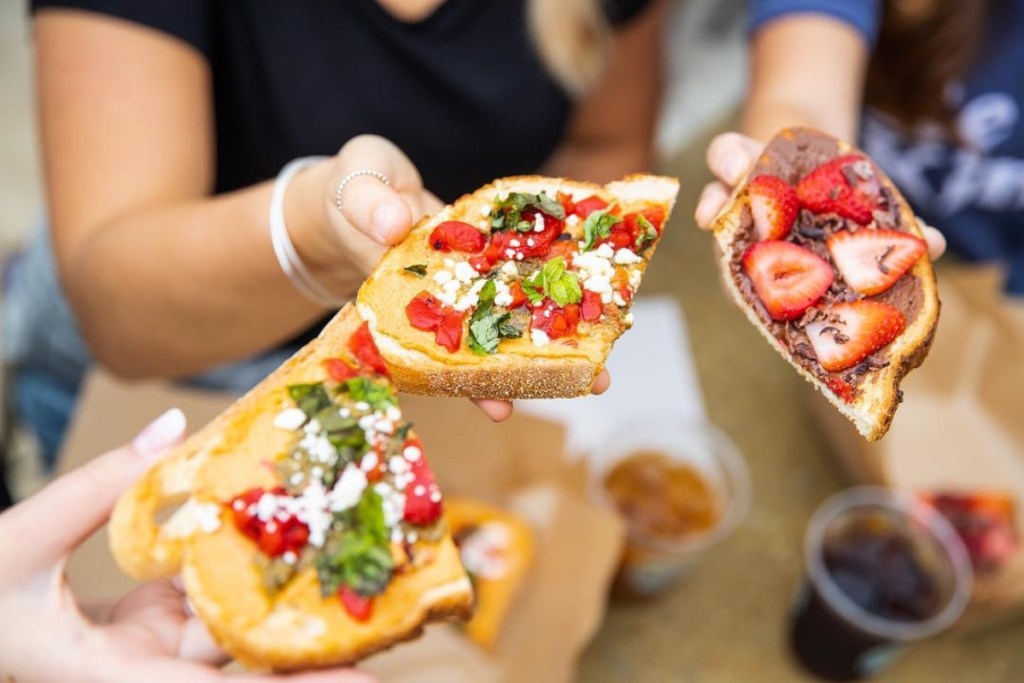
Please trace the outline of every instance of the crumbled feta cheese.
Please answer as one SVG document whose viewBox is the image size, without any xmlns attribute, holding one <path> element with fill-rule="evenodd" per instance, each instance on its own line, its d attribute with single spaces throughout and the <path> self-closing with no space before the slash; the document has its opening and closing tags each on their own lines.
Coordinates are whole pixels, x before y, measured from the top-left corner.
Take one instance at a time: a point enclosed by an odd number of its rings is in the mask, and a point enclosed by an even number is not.
<svg viewBox="0 0 1024 683">
<path fill-rule="evenodd" d="M 528 247 L 532 247 L 536 246 L 536 241 L 532 238 L 528 238 L 527 241 L 527 245 Z"/>
<path fill-rule="evenodd" d="M 218 530 L 221 525 L 221 521 L 220 514 L 221 510 L 220 506 L 214 503 L 197 503 L 192 507 L 194 516 L 200 530 L 205 533 L 212 533 Z"/>
<path fill-rule="evenodd" d="M 604 243 L 599 245 L 595 251 L 597 254 L 599 256 L 606 259 L 611 259 L 614 255 L 614 250 L 612 246 L 608 243 Z"/>
<path fill-rule="evenodd" d="M 496 294 L 495 292 L 494 303 L 499 306 L 506 307 L 511 305 L 514 300 L 508 285 L 504 282 L 500 280 L 495 280 Z"/>
<path fill-rule="evenodd" d="M 615 304 L 620 307 L 626 307 L 628 304 L 618 291 L 615 291 L 612 298 Z"/>
<path fill-rule="evenodd" d="M 519 252 L 515 254 L 515 259 L 521 261 L 524 259 L 524 254 L 521 252 Z"/>
<path fill-rule="evenodd" d="M 286 564 L 294 566 L 298 559 L 296 554 L 292 551 L 287 551 L 282 554 L 282 559 Z"/>
<path fill-rule="evenodd" d="M 627 327 L 631 327 L 634 321 L 634 317 L 632 312 L 628 312 L 624 317 L 624 322 Z"/>
<path fill-rule="evenodd" d="M 485 217 L 490 216 L 492 209 L 491 204 L 485 204 L 481 206 L 480 211 L 481 216 Z"/>
<path fill-rule="evenodd" d="M 621 265 L 628 265 L 638 263 L 642 261 L 642 258 L 627 248 L 621 248 L 614 253 L 614 263 Z"/>
<path fill-rule="evenodd" d="M 276 415 L 273 421 L 273 426 L 276 428 L 291 431 L 297 430 L 305 423 L 307 418 L 305 413 L 300 409 L 296 407 L 290 407 L 285 409 Z"/>
<path fill-rule="evenodd" d="M 387 418 L 393 422 L 397 422 L 401 420 L 402 416 L 401 410 L 396 406 L 390 406 L 386 408 L 385 414 Z"/>
<path fill-rule="evenodd" d="M 539 233 L 545 231 L 545 223 L 544 218 L 542 213 L 538 211 L 534 217 L 534 226 L 533 231 Z"/>
<path fill-rule="evenodd" d="M 530 334 L 532 343 L 538 347 L 542 347 L 546 345 L 550 342 L 550 338 L 548 336 L 543 330 L 535 329 L 531 329 Z"/>
<path fill-rule="evenodd" d="M 437 284 L 441 285 L 445 284 L 453 279 L 453 275 L 450 271 L 444 270 L 439 270 L 434 274 L 433 279 Z"/>
<path fill-rule="evenodd" d="M 628 276 L 628 280 L 630 288 L 634 291 L 638 289 L 641 282 L 643 273 L 638 269 L 630 269 Z"/>
<path fill-rule="evenodd" d="M 449 269 L 453 269 L 455 266 L 455 262 L 452 258 L 446 257 L 443 260 L 444 266 Z"/>
<path fill-rule="evenodd" d="M 360 463 L 360 468 L 364 471 L 368 472 L 374 469 L 379 465 L 380 461 L 377 453 L 373 451 L 369 451 L 362 459 Z"/>
<path fill-rule="evenodd" d="M 521 245 L 521 241 L 517 239 L 514 238 L 509 240 L 509 245 L 514 248 L 519 248 Z"/>
<path fill-rule="evenodd" d="M 452 306 L 456 302 L 457 296 L 457 291 L 445 291 L 438 295 L 438 299 L 446 306 Z"/>
<path fill-rule="evenodd" d="M 388 462 L 388 469 L 393 473 L 397 474 L 405 472 L 410 469 L 409 461 L 401 456 L 395 455 L 390 458 Z"/>
<path fill-rule="evenodd" d="M 471 282 L 479 276 L 479 274 L 467 261 L 463 261 L 456 264 L 454 271 L 455 278 L 459 281 L 467 284 Z"/>
<path fill-rule="evenodd" d="M 611 280 L 615 273 L 615 267 L 610 260 L 614 255 L 614 251 L 607 245 L 602 245 L 598 250 L 577 253 L 573 259 L 573 265 L 579 272 L 582 288 L 594 292 L 600 295 L 603 303 L 609 303 L 612 299 L 612 289 Z"/>
<path fill-rule="evenodd" d="M 422 453 L 421 449 L 415 446 L 407 446 L 403 451 L 403 457 L 410 462 L 416 462 L 422 457 Z"/>
<path fill-rule="evenodd" d="M 580 220 L 579 216 L 575 214 L 570 214 L 566 219 L 566 224 L 572 226 L 579 224 Z"/>
<path fill-rule="evenodd" d="M 501 274 L 511 278 L 518 277 L 518 268 L 515 263 L 510 261 L 506 261 L 500 268 L 500 272 Z"/>
<path fill-rule="evenodd" d="M 347 510 L 357 505 L 368 483 L 365 472 L 360 468 L 350 463 L 345 468 L 328 496 L 331 511 L 336 512 Z"/>
<path fill-rule="evenodd" d="M 511 259 L 515 257 L 516 253 L 514 250 L 510 249 L 506 249 L 504 253 L 506 257 L 506 258 Z"/>
</svg>

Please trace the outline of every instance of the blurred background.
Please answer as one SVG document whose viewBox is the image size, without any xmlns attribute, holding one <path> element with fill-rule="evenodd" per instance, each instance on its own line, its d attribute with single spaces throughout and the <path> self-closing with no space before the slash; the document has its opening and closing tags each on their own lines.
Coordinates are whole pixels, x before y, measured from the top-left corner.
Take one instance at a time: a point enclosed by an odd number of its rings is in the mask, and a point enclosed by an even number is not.
<svg viewBox="0 0 1024 683">
<path fill-rule="evenodd" d="M 707 417 L 731 438 L 748 461 L 753 487 L 753 504 L 744 524 L 732 536 L 708 553 L 681 586 L 657 602 L 610 606 L 600 631 L 582 657 L 577 680 L 589 683 L 660 683 L 672 681 L 695 683 L 810 681 L 790 661 L 785 643 L 787 614 L 802 574 L 801 546 L 804 529 L 814 508 L 849 481 L 836 456 L 836 450 L 804 408 L 808 392 L 803 382 L 763 341 L 724 297 L 718 284 L 710 238 L 693 227 L 693 211 L 699 191 L 710 178 L 704 166 L 704 150 L 715 133 L 733 128 L 746 74 L 742 0 L 695 0 L 683 4 L 665 29 L 670 33 L 670 84 L 658 136 L 662 171 L 681 177 L 684 188 L 656 262 L 644 284 L 643 295 L 663 295 L 680 304 L 689 335 L 688 360 L 695 367 Z M 40 211 L 42 196 L 34 123 L 32 84 L 32 49 L 23 0 L 0 1 L 0 261 L 19 248 Z M 965 634 L 951 633 L 915 648 L 878 680 L 888 683 L 933 683 L 943 681 L 994 683 L 1024 681 L 1024 626 L 1019 621 Z M 21 496 L 33 490 L 41 480 L 33 458 L 19 458 L 18 434 L 7 445 L 12 485 Z"/>
</svg>

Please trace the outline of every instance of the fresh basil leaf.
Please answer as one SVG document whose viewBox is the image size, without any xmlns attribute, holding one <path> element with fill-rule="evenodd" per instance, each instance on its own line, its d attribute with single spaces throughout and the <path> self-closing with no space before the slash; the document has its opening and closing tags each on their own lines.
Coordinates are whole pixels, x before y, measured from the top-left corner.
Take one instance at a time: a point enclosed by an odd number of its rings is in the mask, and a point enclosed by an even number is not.
<svg viewBox="0 0 1024 683">
<path fill-rule="evenodd" d="M 408 422 L 403 424 L 396 430 L 395 435 L 395 439 L 400 442 L 405 442 L 412 427 L 412 422 Z"/>
<path fill-rule="evenodd" d="M 578 303 L 582 300 L 582 290 L 577 276 L 573 273 L 564 273 L 560 279 L 550 283 L 548 290 L 549 295 L 560 307 L 564 307 L 569 304 Z"/>
<path fill-rule="evenodd" d="M 289 395 L 296 404 L 310 419 L 325 408 L 330 407 L 332 403 L 322 383 L 294 384 L 288 387 Z"/>
<path fill-rule="evenodd" d="M 533 279 L 529 280 L 524 279 L 521 283 L 524 292 L 532 304 L 538 303 L 545 297 L 543 285 L 540 281 L 539 272 L 535 275 Z"/>
<path fill-rule="evenodd" d="M 593 248 L 598 239 L 610 236 L 612 226 L 622 222 L 622 218 L 609 213 L 615 205 L 613 205 L 604 209 L 596 210 L 589 214 L 585 221 L 583 226 L 585 243 L 584 250 L 589 250 Z"/>
<path fill-rule="evenodd" d="M 525 327 L 521 322 L 513 318 L 510 314 L 506 314 L 507 318 L 499 322 L 498 327 L 498 334 L 503 339 L 510 339 L 522 337 Z"/>
<path fill-rule="evenodd" d="M 428 264 L 424 263 L 406 266 L 403 270 L 406 272 L 416 276 L 422 279 L 427 273 L 427 265 Z"/>
<path fill-rule="evenodd" d="M 480 292 L 478 305 L 470 320 L 468 345 L 473 352 L 479 355 L 493 354 L 497 352 L 499 343 L 502 339 L 517 338 L 522 335 L 522 329 L 510 325 L 510 313 L 494 310 L 494 299 L 496 295 L 496 286 L 494 280 L 488 280 Z"/>
<path fill-rule="evenodd" d="M 341 394 L 347 392 L 351 399 L 356 402 L 364 402 L 369 404 L 374 411 L 397 405 L 397 401 L 390 388 L 367 377 L 356 377 L 347 380 L 339 385 L 338 390 Z"/>
<path fill-rule="evenodd" d="M 635 241 L 634 246 L 636 253 L 643 253 L 658 236 L 658 232 L 651 222 L 640 212 L 637 216 L 637 225 L 640 230 Z"/>
<path fill-rule="evenodd" d="M 562 307 L 574 303 L 579 303 L 582 299 L 582 290 L 577 273 L 566 271 L 566 264 L 562 256 L 558 256 L 549 260 L 534 276 L 531 280 L 523 280 L 523 290 L 534 304 L 548 296 L 558 305 Z"/>
<path fill-rule="evenodd" d="M 534 226 L 533 222 L 523 218 L 522 213 L 529 209 L 535 210 L 561 220 L 565 218 L 564 208 L 560 202 L 543 192 L 536 194 L 512 192 L 503 200 L 496 201 L 492 210 L 491 227 L 493 231 L 514 230 L 525 233 L 533 230 Z"/>
<path fill-rule="evenodd" d="M 321 593 L 325 597 L 335 594 L 342 585 L 347 585 L 365 598 L 382 593 L 390 581 L 394 568 L 394 562 L 390 550 L 390 536 L 384 516 L 382 498 L 373 488 L 366 488 L 354 511 L 343 516 L 346 527 L 330 538 L 315 563 L 321 586 Z"/>
</svg>

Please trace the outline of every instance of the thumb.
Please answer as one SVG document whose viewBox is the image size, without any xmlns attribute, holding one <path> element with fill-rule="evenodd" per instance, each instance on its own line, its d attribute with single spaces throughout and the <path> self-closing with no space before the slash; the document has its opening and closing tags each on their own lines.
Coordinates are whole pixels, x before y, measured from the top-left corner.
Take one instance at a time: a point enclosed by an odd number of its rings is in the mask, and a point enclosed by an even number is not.
<svg viewBox="0 0 1024 683">
<path fill-rule="evenodd" d="M 710 171 L 722 182 L 730 188 L 737 185 L 763 150 L 763 144 L 743 135 L 731 132 L 717 135 L 709 145 L 706 155 L 706 160 Z"/>
<path fill-rule="evenodd" d="M 119 496 L 152 465 L 183 440 L 187 421 L 181 410 L 176 408 L 166 412 L 150 424 L 128 445 L 102 455 L 73 471 L 57 479 L 41 491 L 0 517 L 0 535 L 16 541 L 20 538 L 31 538 L 33 542 L 23 544 L 20 551 L 24 570 L 32 570 L 44 568 L 62 559 L 106 522 Z"/>
<path fill-rule="evenodd" d="M 345 145 L 339 153 L 339 176 L 335 184 L 336 192 L 335 201 L 340 204 L 343 217 L 354 228 L 379 244 L 390 245 L 398 243 L 408 234 L 413 222 L 412 210 L 403 195 L 418 196 L 422 189 L 422 181 L 416 168 L 401 150 L 386 139 L 376 136 L 358 136 Z M 387 179 L 386 184 L 377 173 Z"/>
</svg>

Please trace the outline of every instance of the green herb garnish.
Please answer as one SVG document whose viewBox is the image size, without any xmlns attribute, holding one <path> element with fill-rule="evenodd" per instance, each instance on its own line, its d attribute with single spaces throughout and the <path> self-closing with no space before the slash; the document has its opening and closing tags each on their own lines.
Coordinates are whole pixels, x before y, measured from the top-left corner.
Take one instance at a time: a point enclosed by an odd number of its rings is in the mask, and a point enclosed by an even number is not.
<svg viewBox="0 0 1024 683">
<path fill-rule="evenodd" d="M 351 399 L 356 402 L 366 402 L 374 411 L 397 405 L 397 400 L 389 387 L 365 377 L 356 377 L 347 380 L 339 385 L 338 392 L 347 392 Z"/>
<path fill-rule="evenodd" d="M 387 587 L 394 569 L 394 562 L 390 550 L 390 537 L 384 517 L 382 497 L 372 488 L 366 488 L 355 509 L 343 513 L 340 517 L 345 526 L 342 532 L 329 540 L 315 562 L 323 596 L 327 597 L 336 593 L 342 584 L 348 586 L 364 597 L 371 597 L 380 593 Z"/>
<path fill-rule="evenodd" d="M 554 300 L 557 305 L 561 307 L 574 303 L 579 303 L 582 299 L 582 291 L 577 274 L 566 270 L 566 265 L 563 257 L 558 256 L 551 259 L 529 280 L 524 280 L 522 284 L 525 293 L 532 303 L 537 303 L 547 296 Z"/>
<path fill-rule="evenodd" d="M 583 225 L 585 243 L 584 244 L 584 250 L 589 250 L 593 248 L 597 240 L 609 236 L 611 231 L 612 226 L 622 222 L 623 218 L 608 213 L 615 206 L 613 205 L 604 209 L 596 210 L 589 214 Z"/>
<path fill-rule="evenodd" d="M 658 232 L 651 222 L 640 212 L 637 216 L 637 225 L 640 231 L 635 240 L 634 246 L 636 253 L 641 253 L 658 237 Z"/>
<path fill-rule="evenodd" d="M 538 194 L 511 192 L 505 200 L 497 200 L 494 205 L 491 218 L 491 227 L 492 231 L 514 230 L 525 233 L 534 230 L 533 222 L 523 219 L 521 214 L 528 209 L 532 209 L 562 221 L 565 217 L 565 210 L 561 203 L 542 192 Z"/>
<path fill-rule="evenodd" d="M 304 384 L 289 385 L 288 390 L 289 394 L 299 408 L 311 419 L 325 408 L 330 407 L 332 403 L 322 383 L 310 383 Z"/>
<path fill-rule="evenodd" d="M 511 314 L 506 311 L 495 311 L 494 306 L 494 299 L 496 295 L 496 286 L 494 280 L 489 279 L 482 288 L 478 296 L 478 304 L 470 319 L 468 345 L 473 352 L 479 355 L 493 354 L 497 351 L 500 340 L 522 336 L 523 331 L 511 323 Z"/>
<path fill-rule="evenodd" d="M 424 277 L 427 273 L 427 263 L 420 263 L 422 264 L 417 264 L 406 266 L 403 270 L 408 273 L 416 276 L 420 278 Z"/>
</svg>

